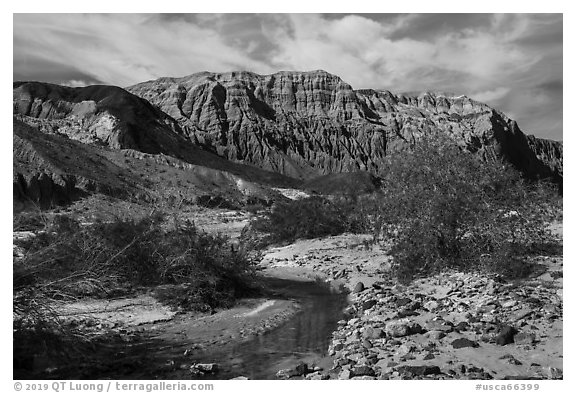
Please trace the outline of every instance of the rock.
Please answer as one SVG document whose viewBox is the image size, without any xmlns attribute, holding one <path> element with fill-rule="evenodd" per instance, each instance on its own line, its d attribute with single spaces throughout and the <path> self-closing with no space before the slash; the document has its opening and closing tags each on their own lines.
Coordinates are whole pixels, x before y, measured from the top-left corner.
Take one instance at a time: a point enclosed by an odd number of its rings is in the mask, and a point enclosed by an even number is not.
<svg viewBox="0 0 576 393">
<path fill-rule="evenodd" d="M 514 313 L 510 316 L 511 321 L 515 322 L 521 320 L 525 318 L 534 312 L 533 308 L 525 307 L 520 310 Z"/>
<path fill-rule="evenodd" d="M 362 303 L 362 310 L 365 310 L 363 311 L 370 309 L 376 305 L 377 303 L 377 301 L 372 299 L 373 300 L 369 300 Z"/>
<path fill-rule="evenodd" d="M 434 331 L 429 331 L 424 335 L 428 338 L 437 341 L 445 337 L 446 335 L 447 334 L 442 331 L 436 330 L 432 330 Z"/>
<path fill-rule="evenodd" d="M 362 282 L 358 282 L 354 287 L 352 292 L 355 293 L 359 293 L 363 291 L 364 291 L 365 288 L 363 283 Z"/>
<path fill-rule="evenodd" d="M 507 354 L 502 356 L 498 359 L 507 360 L 508 362 L 508 363 L 516 365 L 522 365 L 522 362 L 521 362 L 514 357 L 514 356 L 510 354 Z"/>
<path fill-rule="evenodd" d="M 248 380 L 248 378 L 244 376 L 237 376 L 239 377 L 231 378 L 231 380 Z"/>
<path fill-rule="evenodd" d="M 306 375 L 305 379 L 308 380 L 323 380 L 328 379 L 328 376 L 323 375 L 321 372 L 313 372 L 311 373 Z"/>
<path fill-rule="evenodd" d="M 496 315 L 494 314 L 489 313 L 487 314 L 482 315 L 481 320 L 481 321 L 485 323 L 494 324 L 498 322 L 498 319 Z"/>
<path fill-rule="evenodd" d="M 376 339 L 381 338 L 385 336 L 384 330 L 380 328 L 374 328 L 369 326 L 365 328 L 362 334 L 364 338 L 369 339 Z"/>
<path fill-rule="evenodd" d="M 302 362 L 300 362 L 295 368 L 296 375 L 300 376 L 303 375 L 307 374 L 310 371 L 306 363 Z"/>
<path fill-rule="evenodd" d="M 451 344 L 454 349 L 466 348 L 467 347 L 475 348 L 479 346 L 477 342 L 470 340 L 466 338 L 459 338 L 455 340 L 451 342 Z"/>
<path fill-rule="evenodd" d="M 376 376 L 375 372 L 371 367 L 367 366 L 356 366 L 353 370 L 353 372 L 352 372 L 354 376 Z"/>
<path fill-rule="evenodd" d="M 41 129 L 51 129 L 55 127 L 59 133 L 84 143 L 101 143 L 113 149 L 131 149 L 144 152 L 155 153 L 176 154 L 179 149 L 176 145 L 177 141 L 187 142 L 182 136 L 183 132 L 176 120 L 154 107 L 146 100 L 136 96 L 119 87 L 102 85 L 76 88 L 37 82 L 25 82 L 14 88 L 14 113 L 30 117 L 29 122 Z M 61 124 L 61 119 L 69 119 L 68 124 Z"/>
<path fill-rule="evenodd" d="M 276 373 L 276 377 L 280 379 L 288 379 L 292 377 L 298 376 L 296 370 L 292 369 L 281 369 Z"/>
<path fill-rule="evenodd" d="M 367 339 L 363 339 L 362 342 L 363 347 L 367 349 L 369 349 L 373 347 L 372 343 L 368 340 Z"/>
<path fill-rule="evenodd" d="M 349 326 L 353 326 L 357 324 L 361 320 L 358 318 L 353 318 L 349 320 L 347 324 Z"/>
<path fill-rule="evenodd" d="M 392 337 L 401 337 L 406 336 L 410 334 L 410 325 L 405 321 L 402 320 L 398 321 L 394 321 L 387 324 L 385 328 L 385 332 L 387 336 Z"/>
<path fill-rule="evenodd" d="M 422 327 L 418 324 L 414 323 L 407 319 L 402 319 L 398 320 L 392 321 L 386 324 L 385 331 L 386 335 L 390 337 L 402 337 L 414 334 L 418 334 L 423 332 Z"/>
<path fill-rule="evenodd" d="M 511 300 L 501 303 L 501 307 L 504 308 L 512 308 L 514 307 L 519 303 L 515 300 Z"/>
<path fill-rule="evenodd" d="M 514 336 L 516 335 L 517 331 L 514 327 L 508 325 L 504 325 L 500 330 L 500 331 L 495 340 L 496 344 L 502 346 L 509 344 L 514 342 Z"/>
<path fill-rule="evenodd" d="M 189 372 L 190 370 L 190 374 L 194 377 L 201 377 L 205 375 L 205 373 L 200 371 L 197 369 L 193 367 L 190 367 Z"/>
<path fill-rule="evenodd" d="M 429 331 L 441 331 L 447 333 L 448 333 L 454 330 L 454 327 L 452 323 L 444 320 L 442 319 L 433 319 L 433 320 L 426 322 L 426 329 Z"/>
<path fill-rule="evenodd" d="M 350 379 L 353 375 L 351 371 L 349 370 L 343 370 L 339 373 L 338 378 L 338 379 L 342 380 L 346 380 Z"/>
<path fill-rule="evenodd" d="M 395 369 L 401 374 L 410 374 L 418 376 L 430 375 L 434 375 L 441 374 L 441 369 L 437 366 L 431 366 L 422 365 L 418 366 L 400 366 Z"/>
<path fill-rule="evenodd" d="M 407 297 L 403 297 L 405 298 L 400 298 L 395 301 L 396 305 L 400 307 L 405 306 L 413 301 L 413 300 Z"/>
<path fill-rule="evenodd" d="M 426 309 L 430 311 L 432 311 L 436 310 L 439 306 L 438 302 L 432 300 L 432 301 L 427 302 L 422 306 Z"/>
<path fill-rule="evenodd" d="M 214 363 L 198 363 L 191 366 L 191 369 L 194 369 L 204 373 L 211 374 L 217 373 L 219 369 L 219 368 L 218 364 Z"/>
<path fill-rule="evenodd" d="M 522 332 L 517 334 L 513 337 L 514 343 L 515 343 L 519 345 L 529 345 L 533 344 L 536 340 L 536 335 L 532 333 L 528 333 Z"/>
<path fill-rule="evenodd" d="M 410 353 L 416 350 L 416 346 L 412 344 L 405 343 L 398 347 L 398 348 L 396 352 L 397 355 L 402 356 L 408 355 Z"/>
<path fill-rule="evenodd" d="M 550 379 L 563 379 L 563 370 L 558 368 L 552 367 L 548 367 L 547 369 L 547 373 Z"/>
<path fill-rule="evenodd" d="M 359 334 L 358 330 L 353 330 L 350 335 L 346 337 L 345 344 L 353 344 L 357 343 L 360 338 L 360 334 Z"/>
<path fill-rule="evenodd" d="M 13 195 L 15 203 L 33 203 L 42 209 L 68 203 L 86 194 L 100 193 L 115 197 L 122 197 L 139 194 L 136 188 L 140 182 L 126 170 L 113 163 L 91 146 L 70 139 L 58 134 L 47 135 L 15 118 L 13 122 Z M 71 160 L 63 160 L 67 156 Z M 120 126 L 117 132 L 121 133 Z"/>
</svg>

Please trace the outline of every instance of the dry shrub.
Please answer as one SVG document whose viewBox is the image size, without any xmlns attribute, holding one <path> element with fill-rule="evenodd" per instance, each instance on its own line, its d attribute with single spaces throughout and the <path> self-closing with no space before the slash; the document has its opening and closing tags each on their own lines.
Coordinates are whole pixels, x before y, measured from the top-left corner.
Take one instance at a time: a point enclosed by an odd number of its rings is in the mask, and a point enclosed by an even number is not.
<svg viewBox="0 0 576 393">
<path fill-rule="evenodd" d="M 552 240 L 545 228 L 551 211 L 561 209 L 561 200 L 553 186 L 544 182 L 531 183 L 522 178 L 517 171 L 500 162 L 482 162 L 475 156 L 461 149 L 448 139 L 438 138 L 422 140 L 409 151 L 390 157 L 387 167 L 382 172 L 382 187 L 374 207 L 374 213 L 377 217 L 374 233 L 376 237 L 392 244 L 391 253 L 394 258 L 394 271 L 399 279 L 407 280 L 448 268 L 462 270 L 480 270 L 500 274 L 509 278 L 525 276 L 531 272 L 532 267 L 525 257 L 536 244 L 549 244 Z"/>
</svg>

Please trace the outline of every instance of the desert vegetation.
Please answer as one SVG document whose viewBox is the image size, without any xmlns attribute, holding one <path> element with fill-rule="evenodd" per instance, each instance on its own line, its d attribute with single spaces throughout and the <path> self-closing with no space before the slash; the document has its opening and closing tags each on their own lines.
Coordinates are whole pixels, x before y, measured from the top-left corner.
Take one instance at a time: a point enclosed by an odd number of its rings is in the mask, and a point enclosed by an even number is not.
<svg viewBox="0 0 576 393">
<path fill-rule="evenodd" d="M 88 297 L 112 297 L 138 292 L 147 288 L 158 288 L 153 292 L 161 302 L 183 310 L 204 311 L 230 306 L 236 298 L 252 291 L 253 262 L 240 251 L 236 250 L 225 236 L 208 234 L 201 231 L 192 222 L 158 212 L 136 219 L 120 218 L 110 221 L 98 221 L 86 225 L 66 214 L 49 215 L 40 212 L 15 215 L 14 230 L 34 230 L 36 235 L 16 242 L 25 252 L 21 258 L 15 258 L 13 268 L 15 361 L 23 361 L 32 348 L 62 355 L 63 343 L 73 340 L 77 348 L 85 337 L 58 317 L 51 307 L 59 302 Z"/>
<path fill-rule="evenodd" d="M 390 255 L 394 257 L 393 271 L 398 279 L 403 281 L 449 269 L 464 271 L 474 270 L 498 274 L 507 278 L 516 278 L 529 275 L 533 267 L 526 258 L 531 252 L 555 249 L 546 229 L 547 224 L 561 215 L 562 202 L 556 185 L 543 181 L 529 181 L 509 165 L 497 160 L 486 162 L 459 147 L 446 137 L 438 136 L 425 138 L 408 151 L 391 154 L 379 175 L 381 186 L 376 192 L 328 198 L 318 197 L 279 203 L 256 220 L 252 229 L 270 234 L 262 244 L 289 242 L 299 238 L 309 238 L 340 234 L 346 232 L 371 232 L 373 241 L 388 245 Z"/>
<path fill-rule="evenodd" d="M 263 247 L 270 244 L 291 242 L 300 238 L 313 238 L 340 234 L 346 232 L 360 232 L 366 229 L 364 223 L 353 205 L 353 200 L 345 197 L 329 198 L 318 196 L 313 196 L 308 198 L 282 201 L 275 204 L 268 210 L 254 220 L 250 229 L 269 234 L 264 241 L 259 243 L 257 247 Z"/>
<path fill-rule="evenodd" d="M 431 273 L 446 268 L 461 270 L 480 270 L 500 274 L 508 278 L 524 276 L 530 272 L 530 266 L 524 258 L 534 248 L 551 242 L 545 227 L 557 212 L 561 212 L 561 201 L 553 185 L 542 182 L 529 182 L 508 165 L 498 161 L 484 162 L 443 138 L 425 139 L 400 158 L 392 156 L 382 174 L 383 184 L 375 205 L 376 218 L 374 229 L 376 238 L 391 242 L 391 253 L 395 261 L 394 269 L 399 279 L 409 279 L 417 275 Z"/>
</svg>

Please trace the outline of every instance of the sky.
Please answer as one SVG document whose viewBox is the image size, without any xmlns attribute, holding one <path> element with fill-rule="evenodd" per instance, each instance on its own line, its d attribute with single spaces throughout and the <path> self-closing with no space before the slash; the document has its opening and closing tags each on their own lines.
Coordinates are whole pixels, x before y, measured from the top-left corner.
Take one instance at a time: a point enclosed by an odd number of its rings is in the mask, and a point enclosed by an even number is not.
<svg viewBox="0 0 576 393">
<path fill-rule="evenodd" d="M 406 92 L 439 91 L 465 95 L 491 105 L 516 120 L 525 133 L 556 140 L 563 140 L 563 14 L 234 14 L 13 14 L 13 80 L 35 80 L 75 86 L 94 84 L 111 84 L 123 87 L 164 76 L 183 76 L 202 71 L 222 72 L 244 70 L 267 74 L 283 70 L 307 71 L 321 69 L 337 75 L 354 88 L 386 89 L 395 93 Z"/>
</svg>

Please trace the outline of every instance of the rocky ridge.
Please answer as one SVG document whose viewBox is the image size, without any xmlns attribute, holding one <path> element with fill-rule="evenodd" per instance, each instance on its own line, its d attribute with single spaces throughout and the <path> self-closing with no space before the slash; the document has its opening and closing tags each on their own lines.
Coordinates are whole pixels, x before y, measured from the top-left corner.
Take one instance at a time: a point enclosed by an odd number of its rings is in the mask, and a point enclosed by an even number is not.
<svg viewBox="0 0 576 393">
<path fill-rule="evenodd" d="M 178 136 L 182 133 L 177 122 L 147 102 L 119 87 L 98 85 L 76 88 L 37 82 L 15 82 L 13 92 L 13 113 L 42 132 L 60 134 L 84 143 L 92 143 L 118 149 L 133 149 L 148 153 L 156 154 L 161 152 L 177 156 L 177 146 L 181 140 Z"/>
<path fill-rule="evenodd" d="M 163 78 L 138 84 L 127 88 L 130 92 L 147 100 L 175 119 L 180 125 L 184 134 L 194 142 L 228 159 L 247 163 L 293 177 L 308 178 L 330 173 L 364 170 L 377 174 L 385 157 L 392 152 L 404 149 L 425 135 L 441 132 L 451 137 L 462 146 L 487 160 L 504 159 L 532 177 L 552 177 L 559 181 L 562 175 L 562 143 L 526 137 L 515 122 L 499 111 L 464 96 L 451 96 L 426 92 L 417 96 L 398 94 L 383 90 L 355 90 L 337 76 L 321 71 L 308 72 L 281 72 L 270 75 L 260 75 L 249 72 L 212 73 L 206 72 L 179 78 Z"/>
<path fill-rule="evenodd" d="M 143 182 L 136 178 L 127 170 L 111 162 L 94 148 L 58 135 L 47 135 L 42 133 L 14 118 L 13 123 L 13 185 L 14 201 L 33 202 L 43 207 L 58 204 L 67 203 L 76 198 L 94 192 L 120 197 L 139 196 L 145 197 L 146 193 Z"/>
<path fill-rule="evenodd" d="M 63 204 L 92 193 L 100 193 L 123 198 L 134 194 L 134 184 L 150 186 L 150 170 L 155 168 L 159 174 L 172 171 L 185 187 L 180 187 L 179 192 L 185 194 L 183 198 L 192 200 L 207 193 L 239 194 L 248 198 L 255 193 L 267 199 L 272 192 L 265 187 L 294 187 L 297 181 L 282 175 L 224 159 L 193 144 L 185 137 L 176 121 L 146 101 L 120 88 L 111 86 L 93 86 L 74 88 L 36 82 L 16 82 L 14 86 L 14 152 L 13 185 L 15 202 L 19 203 L 31 201 L 44 207 Z M 158 176 L 159 189 L 167 189 L 166 178 Z M 102 172 L 102 167 L 109 167 L 110 173 Z M 136 194 L 149 194 L 141 190 Z M 133 165 L 137 160 L 142 163 Z M 39 160 L 49 164 L 40 164 Z M 116 175 L 121 172 L 121 179 Z"/>
</svg>

